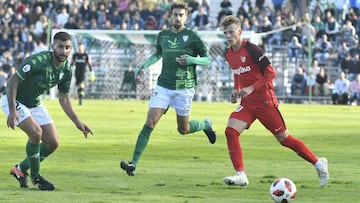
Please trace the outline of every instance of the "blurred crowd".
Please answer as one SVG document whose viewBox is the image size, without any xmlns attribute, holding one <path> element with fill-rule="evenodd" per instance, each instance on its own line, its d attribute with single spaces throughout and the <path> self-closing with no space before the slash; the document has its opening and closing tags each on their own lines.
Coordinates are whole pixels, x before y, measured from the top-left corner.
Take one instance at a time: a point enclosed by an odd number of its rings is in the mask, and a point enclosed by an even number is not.
<svg viewBox="0 0 360 203">
<path fill-rule="evenodd" d="M 241 0 L 238 8 L 234 7 L 230 0 L 221 0 L 216 17 L 212 21 L 210 7 L 208 0 L 188 0 L 189 14 L 187 25 L 198 30 L 218 30 L 224 16 L 232 14 L 238 16 L 242 22 L 242 30 L 250 30 L 259 33 L 268 32 L 262 39 L 262 46 L 266 51 L 270 51 L 278 46 L 287 46 L 289 60 L 294 62 L 299 68 L 302 64 L 298 61 L 300 57 L 308 58 L 309 50 L 309 45 L 312 46 L 312 56 L 320 66 L 325 65 L 330 61 L 339 67 L 349 81 L 355 80 L 360 71 L 360 49 L 359 44 L 360 24 L 360 4 L 355 0 L 273 0 L 271 5 L 265 4 L 265 0 Z M 0 27 L 2 31 L 0 39 L 0 61 L 1 73 L 10 74 L 11 67 L 17 67 L 22 60 L 29 55 L 47 49 L 48 34 L 51 28 L 80 29 L 136 30 L 160 30 L 170 26 L 169 17 L 169 7 L 174 0 L 160 0 L 156 1 L 136 0 L 39 0 L 0 0 Z M 320 73 L 320 68 L 318 72 L 313 72 L 314 78 Z M 280 32 L 272 32 L 275 30 L 283 30 Z"/>
</svg>

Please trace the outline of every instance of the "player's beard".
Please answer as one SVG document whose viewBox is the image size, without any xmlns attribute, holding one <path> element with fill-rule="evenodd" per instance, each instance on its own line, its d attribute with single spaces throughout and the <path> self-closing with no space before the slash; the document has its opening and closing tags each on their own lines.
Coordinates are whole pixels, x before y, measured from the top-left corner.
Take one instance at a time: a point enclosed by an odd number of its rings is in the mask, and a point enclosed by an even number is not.
<svg viewBox="0 0 360 203">
<path fill-rule="evenodd" d="M 64 54 L 60 55 L 56 53 L 54 53 L 54 57 L 55 57 L 57 61 L 62 62 L 64 62 L 67 58 L 68 56 Z"/>
<path fill-rule="evenodd" d="M 173 27 L 175 30 L 179 30 L 182 26 L 182 24 L 178 21 L 173 23 Z"/>
</svg>

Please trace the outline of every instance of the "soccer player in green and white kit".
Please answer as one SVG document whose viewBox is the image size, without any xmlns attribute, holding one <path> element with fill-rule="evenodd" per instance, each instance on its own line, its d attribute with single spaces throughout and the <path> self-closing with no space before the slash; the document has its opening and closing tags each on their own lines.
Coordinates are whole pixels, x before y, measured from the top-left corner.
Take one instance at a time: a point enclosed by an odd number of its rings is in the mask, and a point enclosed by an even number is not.
<svg viewBox="0 0 360 203">
<path fill-rule="evenodd" d="M 13 129 L 17 126 L 25 132 L 28 137 L 28 141 L 26 145 L 26 158 L 11 169 L 11 173 L 19 182 L 21 187 L 28 187 L 27 180 L 28 175 L 27 170 L 30 169 L 31 181 L 41 190 L 54 190 L 55 186 L 40 175 L 40 162 L 54 152 L 59 143 L 57 131 L 52 119 L 47 109 L 40 103 L 39 96 L 44 92 L 57 85 L 59 92 L 59 102 L 63 110 L 76 126 L 84 135 L 87 139 L 88 133 L 92 134 L 91 129 L 79 119 L 72 107 L 69 94 L 72 71 L 67 59 L 72 49 L 71 36 L 65 32 L 59 32 L 55 34 L 52 46 L 53 51 L 46 51 L 30 56 L 17 68 L 16 73 L 11 76 L 8 81 L 6 91 L 2 99 L 2 109 L 7 116 L 7 126 Z"/>
<path fill-rule="evenodd" d="M 182 3 L 172 3 L 170 11 L 170 19 L 172 24 L 171 28 L 163 30 L 157 35 L 156 52 L 140 67 L 139 74 L 144 69 L 155 63 L 162 57 L 162 70 L 158 82 L 150 99 L 146 122 L 143 127 L 138 136 L 138 137 L 131 162 L 121 161 L 120 166 L 130 176 L 135 175 L 135 168 L 138 161 L 147 144 L 151 134 L 155 126 L 161 117 L 167 110 L 169 106 L 176 110 L 177 118 L 177 128 L 179 133 L 183 135 L 200 131 L 204 131 L 212 145 L 216 140 L 216 135 L 209 118 L 203 121 L 195 120 L 189 120 L 192 101 L 197 83 L 196 78 L 196 65 L 201 65 L 205 66 L 210 63 L 207 48 L 196 32 L 186 27 L 185 24 L 188 13 L 188 8 L 186 4 Z"/>
</svg>

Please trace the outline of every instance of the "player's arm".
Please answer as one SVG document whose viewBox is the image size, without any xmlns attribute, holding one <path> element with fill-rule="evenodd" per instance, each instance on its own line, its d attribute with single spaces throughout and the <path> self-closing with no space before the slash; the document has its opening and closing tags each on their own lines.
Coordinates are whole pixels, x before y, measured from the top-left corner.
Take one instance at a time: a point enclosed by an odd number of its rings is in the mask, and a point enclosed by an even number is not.
<svg viewBox="0 0 360 203">
<path fill-rule="evenodd" d="M 148 68 L 152 65 L 156 63 L 161 57 L 162 59 L 162 55 L 158 52 L 156 52 L 150 56 L 139 68 L 139 69 L 136 74 L 136 80 L 139 81 L 140 81 L 140 79 L 144 69 Z"/>
<path fill-rule="evenodd" d="M 257 89 L 265 88 L 266 85 L 272 82 L 275 77 L 275 73 L 272 66 L 270 64 L 264 69 L 263 73 L 259 79 L 254 83 L 247 87 L 243 88 L 239 91 L 239 97 L 242 98 L 250 94 L 256 90 Z"/>
<path fill-rule="evenodd" d="M 22 81 L 20 77 L 19 77 L 17 73 L 16 73 L 12 75 L 7 82 L 6 90 L 7 100 L 8 98 L 9 114 L 7 120 L 7 126 L 12 128 L 13 130 L 15 127 L 15 122 L 18 118 L 18 115 L 16 109 L 16 97 L 18 84 Z"/>
<path fill-rule="evenodd" d="M 87 64 L 89 68 L 89 78 L 91 82 L 93 82 L 97 79 L 96 78 L 95 74 L 92 68 L 91 61 L 91 59 L 89 55 L 87 55 Z"/>
<path fill-rule="evenodd" d="M 62 108 L 66 114 L 72 121 L 80 131 L 82 131 L 85 137 L 86 139 L 89 133 L 92 135 L 93 134 L 90 128 L 79 119 L 72 106 L 70 99 L 69 94 L 59 91 L 59 102 Z"/>
<path fill-rule="evenodd" d="M 199 57 L 195 57 L 187 55 L 181 55 L 181 56 L 176 58 L 176 61 L 180 64 L 184 66 L 186 65 L 190 65 L 194 64 L 199 65 L 206 66 L 210 64 L 210 60 L 208 56 Z"/>
</svg>

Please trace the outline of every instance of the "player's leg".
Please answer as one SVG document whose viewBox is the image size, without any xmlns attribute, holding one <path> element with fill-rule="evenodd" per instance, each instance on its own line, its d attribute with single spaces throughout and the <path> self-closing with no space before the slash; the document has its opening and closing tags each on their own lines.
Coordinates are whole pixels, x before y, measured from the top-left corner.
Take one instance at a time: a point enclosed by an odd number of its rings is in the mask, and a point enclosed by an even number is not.
<svg viewBox="0 0 360 203">
<path fill-rule="evenodd" d="M 78 100 L 78 104 L 81 105 L 83 104 L 83 98 L 85 95 L 85 82 L 83 81 L 81 82 L 77 85 L 78 89 L 77 88 Z"/>
<path fill-rule="evenodd" d="M 228 176 L 223 179 L 226 184 L 231 185 L 247 186 L 249 183 L 248 179 L 245 173 L 245 167 L 243 161 L 243 155 L 241 146 L 240 141 L 240 135 L 245 129 L 249 128 L 255 119 L 250 110 L 239 105 L 235 110 L 230 116 L 228 122 L 225 132 L 227 143 L 229 155 L 234 168 L 237 173 L 233 176 Z"/>
<path fill-rule="evenodd" d="M 186 90 L 171 90 L 172 94 L 170 104 L 176 111 L 177 115 L 177 120 L 178 132 L 183 135 L 200 131 L 204 131 L 208 138 L 210 143 L 213 144 L 216 142 L 216 135 L 215 131 L 212 126 L 211 120 L 207 118 L 203 121 L 197 120 L 189 120 L 192 102 L 195 93 L 195 89 L 190 89 Z"/>
<path fill-rule="evenodd" d="M 29 108 L 17 101 L 16 102 L 16 109 L 19 116 L 17 122 L 16 120 L 16 125 L 26 133 L 28 137 L 28 141 L 26 145 L 26 152 L 27 158 L 26 156 L 27 161 L 30 166 L 31 170 L 31 177 L 34 178 L 39 175 L 40 163 L 40 142 L 42 134 L 42 130 L 40 126 L 32 116 Z M 21 169 L 21 168 L 18 164 L 11 169 L 11 173 L 19 182 L 21 187 L 28 187 L 26 178 L 27 176 L 26 170 Z M 6 97 L 2 97 L 2 109 L 6 115 L 9 115 L 9 109 L 8 102 Z"/>
<path fill-rule="evenodd" d="M 161 117 L 166 111 L 169 105 L 170 97 L 169 97 L 167 89 L 163 88 L 164 87 L 157 86 L 154 91 L 150 99 L 149 104 L 149 108 L 146 121 L 141 131 L 139 132 L 132 159 L 131 162 L 121 161 L 120 166 L 123 170 L 125 170 L 129 176 L 133 176 L 135 173 L 135 167 L 139 160 L 142 153 L 145 149 L 148 143 L 151 134 L 154 128 Z"/>
<path fill-rule="evenodd" d="M 259 117 L 259 121 L 274 135 L 281 145 L 291 149 L 295 152 L 301 157 L 310 163 L 313 164 L 318 171 L 318 173 L 321 168 L 321 176 L 319 173 L 320 181 L 320 185 L 322 186 L 326 185 L 328 180 L 329 176 L 327 168 L 327 160 L 324 158 L 318 158 L 304 142 L 296 138 L 289 133 L 287 129 L 284 121 L 280 112 L 277 108 L 265 108 L 267 109 L 262 109 L 262 113 Z"/>
<path fill-rule="evenodd" d="M 36 121 L 36 123 L 40 125 L 42 133 L 41 137 L 40 150 L 40 162 L 42 161 L 52 153 L 53 153 L 58 146 L 58 137 L 56 129 L 52 119 L 47 109 L 42 105 L 39 106 L 31 109 L 30 110 L 33 117 Z M 55 188 L 53 184 L 46 180 L 39 174 L 36 178 L 32 178 L 33 183 L 39 187 L 39 189 L 44 190 L 52 190 Z M 31 167 L 30 165 L 26 165 L 30 162 L 25 159 L 20 165 L 22 169 L 24 167 L 25 169 Z"/>
</svg>

